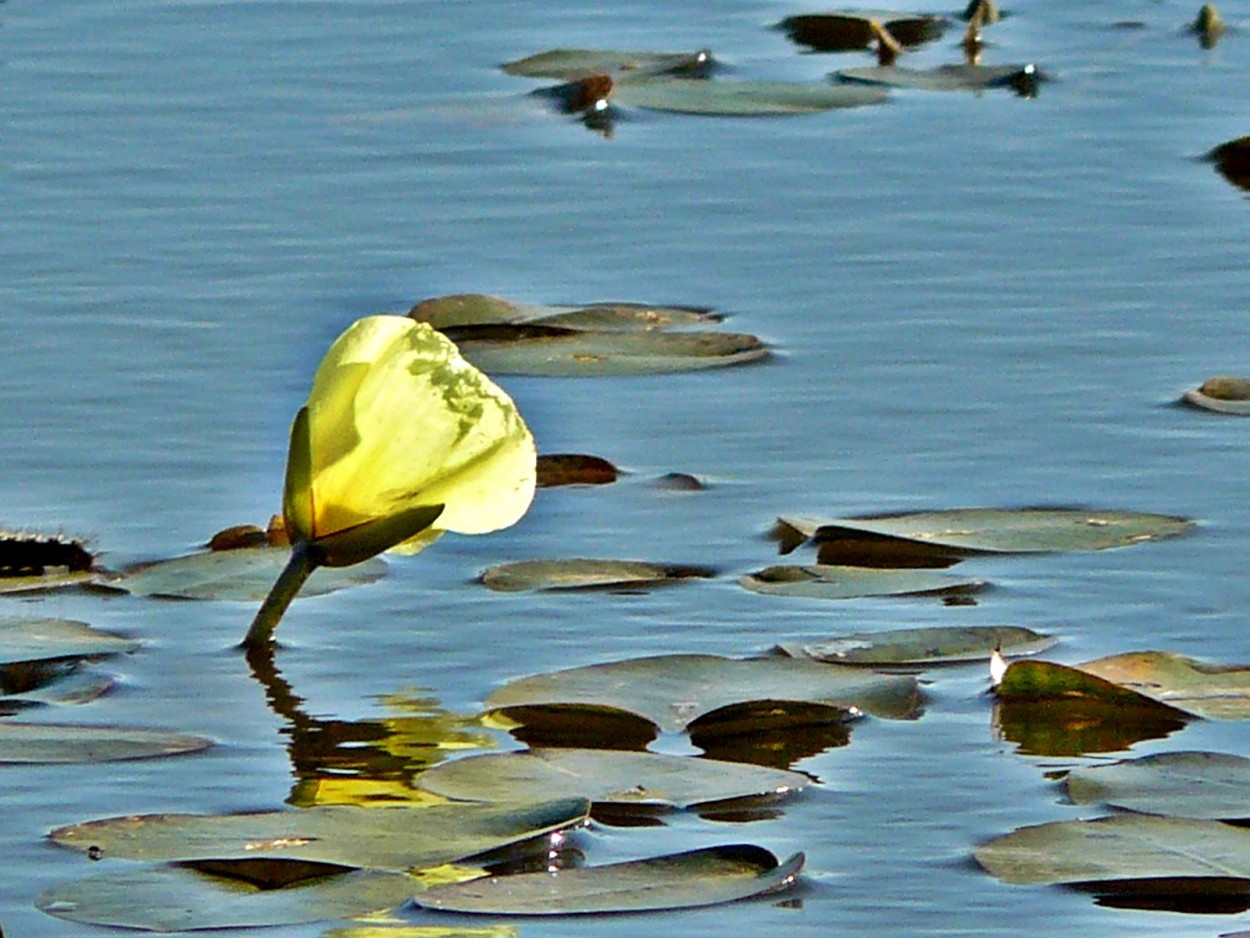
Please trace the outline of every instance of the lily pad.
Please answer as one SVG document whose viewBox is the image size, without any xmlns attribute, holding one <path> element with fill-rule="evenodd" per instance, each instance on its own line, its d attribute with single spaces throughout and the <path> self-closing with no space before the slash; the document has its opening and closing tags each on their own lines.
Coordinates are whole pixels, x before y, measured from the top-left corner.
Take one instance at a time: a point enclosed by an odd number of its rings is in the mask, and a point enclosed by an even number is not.
<svg viewBox="0 0 1250 938">
<path fill-rule="evenodd" d="M 28 619 L 11 616 L 0 616 L 0 666 L 16 663 L 57 659 L 78 659 L 99 657 L 132 652 L 140 646 L 140 642 L 123 638 L 94 629 L 84 623 L 69 620 L 51 619 Z"/>
<path fill-rule="evenodd" d="M 865 558 L 878 557 L 877 566 L 919 566 L 931 558 L 945 563 L 981 553 L 1019 553 L 1069 551 L 1090 551 L 1113 548 L 1185 533 L 1194 527 L 1194 522 L 1179 517 L 1123 511 L 1030 508 L 1013 510 L 977 508 L 831 519 L 790 516 L 778 519 L 782 531 L 794 532 L 783 543 L 783 549 L 799 535 L 817 542 L 820 563 L 868 562 Z"/>
<path fill-rule="evenodd" d="M 702 906 L 737 900 L 790 887 L 802 868 L 804 856 L 797 853 L 782 864 L 766 849 L 749 845 L 726 845 L 664 856 L 594 867 L 483 878 L 463 883 L 435 887 L 413 897 L 418 906 L 448 911 L 513 915 L 580 914 L 647 911 Z"/>
<path fill-rule="evenodd" d="M 1250 135 L 1229 141 L 1216 147 L 1208 154 L 1208 158 L 1215 163 L 1217 169 L 1231 184 L 1243 189 L 1250 189 Z"/>
<path fill-rule="evenodd" d="M 1250 831 L 1214 821 L 1156 817 L 1148 815 L 1118 815 L 1086 821 L 1065 821 L 1026 827 L 990 842 L 974 852 L 977 861 L 993 875 L 1007 883 L 1026 885 L 1097 885 L 1106 891 L 1172 891 L 1243 894 L 1250 890 Z"/>
<path fill-rule="evenodd" d="M 706 326 L 720 321 L 721 317 L 704 308 L 661 306 L 631 302 L 595 303 L 573 306 L 521 304 L 503 298 L 479 294 L 459 294 L 431 298 L 416 304 L 407 314 L 415 320 L 428 323 L 458 341 L 472 337 L 472 327 L 483 326 L 541 324 L 583 331 L 635 332 Z"/>
<path fill-rule="evenodd" d="M 1200 387 L 1186 392 L 1183 397 L 1184 402 L 1200 408 L 1226 414 L 1245 416 L 1250 416 L 1250 378 L 1225 376 L 1217 376 L 1206 380 Z"/>
<path fill-rule="evenodd" d="M 874 23 L 884 27 L 894 39 L 904 46 L 914 46 L 939 38 L 947 27 L 947 20 L 942 17 L 899 12 L 870 11 L 842 11 L 791 16 L 781 21 L 778 26 L 793 42 L 818 52 L 838 52 L 868 48 L 876 38 Z"/>
<path fill-rule="evenodd" d="M 291 549 L 276 547 L 254 547 L 194 554 L 139 567 L 103 584 L 142 596 L 206 600 L 263 601 L 290 558 Z M 385 574 L 387 564 L 380 558 L 373 558 L 353 566 L 340 568 L 322 567 L 315 571 L 301 592 L 301 596 L 323 595 L 352 586 L 375 582 Z"/>
<path fill-rule="evenodd" d="M 1104 804 L 1135 812 L 1173 817 L 1215 820 L 1250 820 L 1250 759 L 1225 753 L 1181 751 L 1162 753 L 1100 766 L 1079 767 L 1069 772 L 1066 781 L 1068 796 L 1078 804 Z"/>
<path fill-rule="evenodd" d="M 1150 698 L 1158 702 L 1197 716 L 1215 719 L 1232 720 L 1250 719 L 1250 666 L 1208 664 L 1175 653 L 1146 651 L 1109 656 L 1077 665 L 1081 670 Z"/>
<path fill-rule="evenodd" d="M 775 116 L 805 114 L 877 104 L 885 100 L 886 92 L 880 88 L 763 81 L 728 81 L 668 78 L 646 78 L 619 82 L 614 89 L 611 100 L 626 106 L 677 113 L 716 116 Z"/>
<path fill-rule="evenodd" d="M 917 715 L 920 698 L 919 688 L 913 677 L 879 674 L 861 669 L 783 658 L 737 659 L 708 655 L 675 655 L 637 658 L 553 672 L 521 679 L 496 690 L 487 700 L 487 707 L 507 716 L 512 708 L 546 705 L 575 705 L 613 709 L 643 716 L 666 732 L 679 732 L 727 707 L 766 701 L 784 722 L 783 703 L 822 705 L 833 711 L 825 719 L 848 719 L 867 713 L 889 718 L 908 719 Z"/>
<path fill-rule="evenodd" d="M 111 677 L 72 667 L 36 668 L 43 673 L 35 675 L 33 681 L 19 685 L 19 689 L 9 689 L 8 681 L 10 674 L 3 674 L 6 684 L 0 699 L 0 715 L 11 715 L 23 709 L 45 705 L 81 705 L 100 698 L 111 690 L 115 682 Z"/>
<path fill-rule="evenodd" d="M 150 730 L 118 727 L 0 722 L 0 763 L 50 764 L 91 763 L 171 756 L 203 750 L 211 746 L 213 741 L 201 737 Z"/>
<path fill-rule="evenodd" d="M 485 571 L 480 578 L 485 586 L 497 591 L 615 589 L 641 589 L 693 578 L 706 578 L 714 575 L 714 571 L 706 567 L 687 565 L 660 564 L 631 560 L 578 559 L 524 561 L 496 566 Z"/>
<path fill-rule="evenodd" d="M 685 74 L 706 74 L 712 66 L 713 60 L 710 51 L 671 52 L 626 51 L 597 49 L 555 49 L 503 64 L 501 68 L 506 74 L 523 77 L 539 77 L 572 80 L 598 74 L 630 75 Z"/>
<path fill-rule="evenodd" d="M 863 567 L 819 564 L 804 566 L 771 566 L 740 578 L 739 583 L 748 590 L 769 595 L 803 598 L 844 599 L 878 596 L 896 596 L 932 594 L 947 595 L 972 593 L 984 587 L 983 581 L 912 569 L 876 569 Z"/>
<path fill-rule="evenodd" d="M 805 656 L 820 661 L 854 665 L 887 666 L 918 666 L 988 660 L 996 647 L 1007 658 L 1034 654 L 1054 646 L 1058 639 L 1021 627 L 1003 626 L 902 629 L 849 635 L 815 643 L 783 645 L 781 649 L 795 657 Z"/>
<path fill-rule="evenodd" d="M 358 916 L 402 905 L 414 891 L 415 881 L 403 874 L 375 871 L 358 871 L 322 877 L 279 889 L 261 889 L 227 878 L 210 875 L 186 866 L 170 865 L 113 871 L 54 887 L 40 895 L 35 903 L 40 910 L 58 918 L 81 923 L 162 932 L 228 928 L 255 928 Z"/>
<path fill-rule="evenodd" d="M 299 810 L 213 816 L 170 814 L 108 818 L 59 828 L 48 835 L 55 843 L 101 856 L 137 860 L 185 861 L 281 859 L 359 868 L 403 870 L 452 862 L 586 823 L 590 803 L 577 798 L 522 805 L 455 804 L 412 807 L 377 807 L 327 806 Z"/>
<path fill-rule="evenodd" d="M 522 801 L 538 790 L 549 796 L 585 797 L 598 804 L 643 805 L 682 808 L 704 803 L 759 796 L 781 796 L 804 788 L 808 777 L 793 772 L 700 759 L 643 752 L 556 748 L 474 756 L 438 765 L 417 778 L 418 787 L 450 799 L 495 802 Z"/>
<path fill-rule="evenodd" d="M 569 485 L 600 485 L 614 483 L 619 476 L 619 469 L 607 460 L 600 457 L 577 454 L 549 454 L 537 456 L 537 487 L 553 487 Z"/>
<path fill-rule="evenodd" d="M 925 70 L 907 68 L 893 65 L 845 69 L 836 73 L 836 77 L 843 81 L 894 88 L 931 91 L 982 91 L 995 88 L 1009 88 L 1025 96 L 1035 95 L 1041 74 L 1034 64 L 998 66 L 987 66 L 971 64 L 956 64 Z"/>
</svg>

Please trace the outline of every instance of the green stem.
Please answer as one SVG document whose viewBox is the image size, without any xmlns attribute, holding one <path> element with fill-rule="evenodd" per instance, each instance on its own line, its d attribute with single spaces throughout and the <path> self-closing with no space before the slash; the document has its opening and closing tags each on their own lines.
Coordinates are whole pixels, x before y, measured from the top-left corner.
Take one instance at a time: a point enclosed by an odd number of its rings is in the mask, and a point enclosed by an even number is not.
<svg viewBox="0 0 1250 938">
<path fill-rule="evenodd" d="M 322 550 L 314 544 L 305 541 L 294 544 L 290 558 L 255 617 L 240 647 L 253 649 L 268 645 L 272 642 L 273 634 L 283 614 L 306 580 L 323 562 Z"/>
</svg>

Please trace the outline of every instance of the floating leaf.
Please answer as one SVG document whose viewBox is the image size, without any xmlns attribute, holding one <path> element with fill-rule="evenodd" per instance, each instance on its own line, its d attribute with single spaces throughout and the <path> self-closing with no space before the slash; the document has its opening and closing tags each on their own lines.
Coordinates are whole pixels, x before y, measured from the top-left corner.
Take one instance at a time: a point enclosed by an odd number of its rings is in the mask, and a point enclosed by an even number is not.
<svg viewBox="0 0 1250 938">
<path fill-rule="evenodd" d="M 0 698 L 0 715 L 6 712 L 13 713 L 27 707 L 45 705 L 81 705 L 98 699 L 110 691 L 116 682 L 111 677 L 72 667 L 54 670 L 46 680 L 37 681 L 35 686 L 17 692 L 6 691 L 7 696 Z"/>
<path fill-rule="evenodd" d="M 291 556 L 290 548 L 254 547 L 194 554 L 144 566 L 107 581 L 106 585 L 128 591 L 136 595 L 190 599 L 257 601 L 264 599 Z M 306 596 L 326 594 L 352 586 L 374 582 L 385 574 L 387 564 L 378 557 L 349 568 L 319 568 L 312 575 L 301 595 Z"/>
<path fill-rule="evenodd" d="M 1025 827 L 990 842 L 974 852 L 976 859 L 988 872 L 1007 883 L 1024 885 L 1095 884 L 1107 891 L 1168 891 L 1245 894 L 1250 888 L 1250 831 L 1218 822 L 1139 815 L 1118 815 L 1086 821 L 1065 821 Z"/>
<path fill-rule="evenodd" d="M 40 895 L 35 903 L 41 911 L 59 918 L 82 923 L 163 932 L 229 928 L 254 928 L 353 917 L 398 906 L 405 902 L 414 890 L 414 880 L 401 874 L 376 871 L 358 871 L 316 878 L 281 889 L 259 889 L 232 879 L 210 875 L 186 866 L 162 866 L 119 870 L 57 886 Z"/>
<path fill-rule="evenodd" d="M 940 37 L 948 24 L 943 17 L 884 11 L 838 11 L 829 13 L 797 15 L 782 20 L 778 25 L 792 41 L 818 52 L 838 52 L 868 48 L 878 36 L 873 23 L 885 28 L 903 46 L 914 46 Z"/>
<path fill-rule="evenodd" d="M 861 669 L 783 658 L 735 659 L 716 656 L 679 654 L 639 658 L 571 669 L 520 679 L 494 692 L 486 705 L 509 716 L 512 708 L 543 705 L 576 705 L 614 709 L 643 716 L 665 731 L 678 732 L 726 707 L 761 702 L 778 710 L 778 723 L 786 723 L 782 703 L 825 705 L 845 719 L 866 712 L 880 716 L 906 719 L 917 715 L 919 688 L 913 677 L 883 675 Z M 826 721 L 839 718 L 836 714 L 827 714 Z"/>
<path fill-rule="evenodd" d="M 1232 184 L 1244 189 L 1250 189 L 1250 135 L 1229 141 L 1216 147 L 1208 154 L 1208 158 L 1214 162 L 1219 172 Z"/>
<path fill-rule="evenodd" d="M 1083 671 L 1136 692 L 1161 703 L 1201 717 L 1229 720 L 1250 719 L 1250 665 L 1211 665 L 1175 653 L 1146 651 L 1110 656 L 1077 665 Z"/>
<path fill-rule="evenodd" d="M 10 616 L 0 616 L 0 666 L 15 663 L 68 658 L 81 659 L 132 652 L 140 646 L 139 642 L 96 630 L 84 623 L 57 619 L 27 619 Z"/>
<path fill-rule="evenodd" d="M 955 577 L 923 570 L 901 569 L 877 569 L 854 566 L 822 565 L 802 566 L 771 566 L 740 578 L 739 583 L 750 591 L 771 595 L 802 598 L 845 599 L 875 596 L 894 596 L 935 594 L 948 595 L 974 592 L 984 587 L 984 581 Z"/>
<path fill-rule="evenodd" d="M 985 66 L 977 64 L 943 65 L 929 70 L 912 69 L 893 65 L 845 69 L 836 73 L 836 77 L 843 81 L 894 88 L 933 91 L 980 91 L 996 88 L 1009 88 L 1024 96 L 1035 96 L 1040 78 L 1040 73 L 1035 65 Z"/>
<path fill-rule="evenodd" d="M 577 306 L 552 306 L 521 304 L 502 298 L 478 294 L 460 294 L 430 298 L 412 307 L 407 315 L 420 322 L 426 322 L 458 341 L 473 336 L 472 327 L 485 326 L 539 324 L 583 331 L 644 332 L 676 328 L 704 326 L 721 321 L 721 317 L 704 308 L 659 306 L 630 302 L 594 303 Z"/>
<path fill-rule="evenodd" d="M 1184 402 L 1197 407 L 1221 413 L 1244 416 L 1250 416 L 1250 378 L 1225 376 L 1217 376 L 1206 380 L 1199 388 L 1185 392 L 1183 398 Z"/>
<path fill-rule="evenodd" d="M 1224 753 L 1182 751 L 1162 753 L 1100 766 L 1079 767 L 1069 772 L 1066 781 L 1068 796 L 1078 804 L 1096 803 L 1141 813 L 1196 819 L 1221 820 L 1241 820 L 1250 818 L 1250 759 Z"/>
<path fill-rule="evenodd" d="M 803 866 L 803 854 L 796 854 L 783 863 L 765 849 L 749 845 L 728 845 L 597 867 L 482 878 L 465 883 L 435 887 L 413 897 L 418 906 L 448 911 L 516 915 L 578 914 L 644 911 L 693 907 L 737 900 L 790 887 Z"/>
<path fill-rule="evenodd" d="M 95 846 L 99 855 L 126 859 L 172 861 L 280 859 L 377 869 L 402 870 L 448 863 L 585 823 L 590 803 L 580 799 L 562 799 L 536 804 L 504 806 L 473 804 L 365 808 L 345 806 L 314 807 L 300 810 L 214 816 L 169 814 L 110 818 L 59 828 L 48 835 L 55 843 L 85 851 Z"/>
<path fill-rule="evenodd" d="M 511 591 L 567 589 L 638 589 L 694 578 L 706 578 L 714 575 L 714 571 L 707 567 L 615 560 L 578 559 L 525 561 L 501 565 L 486 570 L 481 577 L 483 584 L 496 591 Z"/>
<path fill-rule="evenodd" d="M 1204 4 L 1200 9 L 1195 21 L 1190 25 L 1190 31 L 1199 37 L 1200 45 L 1206 49 L 1214 48 L 1225 29 L 1225 25 L 1221 16 L 1213 4 Z"/>
<path fill-rule="evenodd" d="M 708 760 L 659 754 L 591 749 L 566 749 L 554 748 L 502 754 L 479 755 L 444 763 L 423 773 L 417 780 L 418 787 L 451 799 L 494 802 L 523 800 L 536 790 L 550 796 L 588 797 L 592 802 L 686 808 L 696 804 L 765 795 L 782 795 L 805 788 L 808 777 L 792 772 Z"/>
<path fill-rule="evenodd" d="M 1008 658 L 1034 654 L 1054 646 L 1058 639 L 1022 627 L 1002 626 L 981 627 L 942 627 L 892 630 L 874 633 L 860 633 L 815 643 L 783 645 L 783 650 L 790 655 L 811 657 L 819 661 L 858 665 L 895 666 L 916 666 L 988 660 L 996 647 Z"/>
<path fill-rule="evenodd" d="M 600 485 L 614 483 L 619 475 L 619 470 L 607 460 L 594 456 L 573 454 L 538 455 L 537 466 L 537 487 L 552 487 L 568 485 Z"/>
<path fill-rule="evenodd" d="M 775 116 L 813 113 L 835 109 L 857 107 L 881 103 L 887 96 L 880 88 L 762 81 L 725 81 L 670 78 L 647 78 L 620 82 L 614 89 L 613 100 L 625 106 L 678 113 L 717 116 Z"/>
<path fill-rule="evenodd" d="M 595 49 L 555 49 L 503 64 L 501 68 L 506 73 L 513 76 L 572 80 L 598 74 L 636 75 L 679 74 L 705 75 L 714 64 L 709 50 L 673 53 L 667 52 L 626 51 Z"/>
<path fill-rule="evenodd" d="M 116 727 L 0 722 L 0 763 L 53 764 L 104 762 L 178 755 L 206 749 L 212 745 L 211 741 L 201 737 L 150 730 Z"/>
</svg>

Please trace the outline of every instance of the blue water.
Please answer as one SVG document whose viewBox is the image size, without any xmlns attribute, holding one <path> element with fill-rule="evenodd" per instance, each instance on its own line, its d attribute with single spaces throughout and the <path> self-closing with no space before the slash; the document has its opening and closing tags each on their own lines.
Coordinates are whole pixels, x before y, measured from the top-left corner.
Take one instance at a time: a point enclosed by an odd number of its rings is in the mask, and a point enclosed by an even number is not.
<svg viewBox="0 0 1250 938">
<path fill-rule="evenodd" d="M 987 62 L 1037 62 L 1052 79 L 1036 98 L 894 92 L 885 106 L 795 118 L 732 120 L 635 112 L 604 139 L 526 95 L 533 83 L 503 75 L 497 64 L 555 46 L 714 50 L 730 77 L 815 81 L 868 55 L 804 55 L 769 25 L 812 7 L 753 1 L 676 7 L 653 0 L 582 9 L 541 3 L 7 2 L 0 6 L 0 180 L 0 524 L 86 535 L 110 565 L 186 552 L 226 525 L 264 521 L 278 506 L 288 426 L 325 346 L 352 319 L 449 292 L 487 292 L 529 302 L 635 300 L 712 306 L 777 349 L 770 364 L 703 374 L 591 381 L 504 378 L 546 452 L 596 452 L 632 473 L 611 489 L 544 491 L 523 523 L 496 536 L 445 540 L 374 586 L 296 604 L 283 626 L 278 665 L 314 715 L 351 721 L 384 715 L 376 697 L 418 686 L 452 712 L 472 714 L 495 685 L 524 673 L 658 652 L 753 653 L 780 640 L 922 624 L 1026 624 L 1063 637 L 1053 656 L 1071 661 L 1140 648 L 1167 648 L 1223 661 L 1246 660 L 1247 423 L 1170 406 L 1209 374 L 1250 372 L 1244 313 L 1247 200 L 1199 157 L 1247 130 L 1235 104 L 1250 65 L 1245 24 L 1207 52 L 1182 27 L 1197 11 L 1176 3 L 1023 6 L 987 32 Z M 936 673 L 926 716 L 914 723 L 865 722 L 848 745 L 799 764 L 824 781 L 775 820 L 738 826 L 679 819 L 662 831 L 590 834 L 592 860 L 737 840 L 810 856 L 798 905 L 765 901 L 658 918 L 657 927 L 688 934 L 1010 934 L 1039 925 L 1049 933 L 1203 935 L 1247 927 L 1241 918 L 1105 910 L 1075 892 L 1000 886 L 968 860 L 974 845 L 1024 824 L 1093 814 L 1064 805 L 1042 772 L 1063 761 L 1024 757 L 993 737 L 979 668 Z M 244 634 L 251 607 L 70 594 L 4 602 L 0 612 L 76 618 L 145 640 L 141 653 L 101 666 L 120 680 L 109 698 L 40 718 L 153 726 L 211 735 L 219 746 L 200 757 L 76 768 L 5 768 L 0 789 L 0 919 L 8 935 L 90 934 L 32 909 L 39 890 L 89 872 L 81 857 L 45 845 L 41 835 L 59 824 L 124 812 L 257 810 L 281 805 L 292 785 L 282 727 L 231 645 Z M 743 593 L 733 577 L 775 561 L 761 535 L 776 515 L 1043 503 L 1179 512 L 1202 522 L 1193 537 L 1096 555 L 1013 558 L 974 566 L 997 587 L 972 608 L 927 601 L 789 602 Z M 589 555 L 715 564 L 721 579 L 643 596 L 492 595 L 470 581 L 485 566 L 516 559 Z M 1136 752 L 1205 747 L 1250 753 L 1245 726 L 1202 723 Z M 519 925 L 523 935 L 632 935 L 637 919 Z M 918 67 L 958 59 L 957 30 L 911 56 Z M 673 494 L 650 483 L 670 470 L 705 478 L 707 492 Z M 312 925 L 273 935 L 320 935 Z"/>
</svg>

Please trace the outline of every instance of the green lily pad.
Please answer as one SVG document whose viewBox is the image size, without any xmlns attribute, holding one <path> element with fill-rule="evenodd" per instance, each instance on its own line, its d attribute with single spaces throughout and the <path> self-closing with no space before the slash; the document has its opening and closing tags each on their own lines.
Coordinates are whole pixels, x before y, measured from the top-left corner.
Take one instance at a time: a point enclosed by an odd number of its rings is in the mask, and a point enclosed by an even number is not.
<svg viewBox="0 0 1250 938">
<path fill-rule="evenodd" d="M 914 677 L 879 674 L 861 669 L 785 658 L 735 659 L 710 655 L 677 654 L 638 658 L 558 671 L 517 680 L 495 691 L 486 701 L 489 709 L 508 715 L 510 709 L 543 705 L 598 707 L 640 715 L 667 732 L 678 732 L 713 717 L 718 711 L 739 705 L 768 702 L 784 724 L 783 703 L 827 706 L 844 720 L 867 713 L 889 718 L 909 719 L 917 715 L 921 695 Z"/>
<path fill-rule="evenodd" d="M 969 64 L 955 64 L 924 70 L 907 68 L 893 65 L 844 69 L 836 73 L 836 77 L 843 81 L 893 88 L 932 91 L 982 91 L 995 88 L 1008 88 L 1029 96 L 1035 93 L 1040 79 L 1040 73 L 1035 65 L 986 66 Z"/>
<path fill-rule="evenodd" d="M 1225 376 L 1217 376 L 1206 380 L 1199 388 L 1185 392 L 1183 402 L 1200 408 L 1220 413 L 1243 416 L 1250 416 L 1250 378 Z"/>
<path fill-rule="evenodd" d="M 256 928 L 358 916 L 399 906 L 410 897 L 416 885 L 412 878 L 396 873 L 364 870 L 316 878 L 280 889 L 260 889 L 228 878 L 206 874 L 189 867 L 172 865 L 118 870 L 54 887 L 40 895 L 35 903 L 41 911 L 61 919 L 88 924 L 162 932 L 231 928 Z"/>
<path fill-rule="evenodd" d="M 1023 828 L 992 841 L 975 851 L 975 859 L 989 872 L 1004 882 L 1022 885 L 1095 884 L 1107 891 L 1170 890 L 1192 892 L 1243 894 L 1250 890 L 1250 831 L 1218 822 L 1133 814 L 1107 817 L 1094 820 L 1056 822 Z"/>
<path fill-rule="evenodd" d="M 1200 717 L 1227 720 L 1250 719 L 1250 665 L 1212 665 L 1174 653 L 1151 651 L 1143 651 L 1110 656 L 1077 665 L 1081 670 L 1166 705 Z"/>
<path fill-rule="evenodd" d="M 706 578 L 715 575 L 710 568 L 688 565 L 661 564 L 635 561 L 578 559 L 524 561 L 501 565 L 486 570 L 481 577 L 483 584 L 495 591 L 511 591 L 573 589 L 641 589 L 693 578 Z"/>
<path fill-rule="evenodd" d="M 935 594 L 942 595 L 964 594 L 977 591 L 985 586 L 983 581 L 912 569 L 876 569 L 863 567 L 819 564 L 804 566 L 771 566 L 740 578 L 739 583 L 748 590 L 763 594 L 798 598 L 845 599 L 878 596 L 897 596 Z"/>
<path fill-rule="evenodd" d="M 538 487 L 553 487 L 569 485 L 601 485 L 614 483 L 619 476 L 619 470 L 609 461 L 600 457 L 577 454 L 547 454 L 538 456 L 536 471 Z"/>
<path fill-rule="evenodd" d="M 875 558 L 874 566 L 919 566 L 932 559 L 946 563 L 977 554 L 1103 550 L 1181 534 L 1193 529 L 1195 522 L 1172 516 L 1134 512 L 1073 509 L 986 509 L 980 508 L 868 516 L 845 519 L 822 519 L 793 516 L 778 519 L 783 550 L 802 536 L 818 543 L 820 563 L 866 563 Z"/>
<path fill-rule="evenodd" d="M 206 600 L 263 601 L 289 560 L 291 549 L 279 547 L 255 547 L 193 554 L 144 566 L 107 581 L 105 585 L 142 596 Z M 327 594 L 352 586 L 375 582 L 386 573 L 386 561 L 376 557 L 353 566 L 340 568 L 322 567 L 316 570 L 301 591 L 303 597 Z"/>
<path fill-rule="evenodd" d="M 805 114 L 877 104 L 885 100 L 886 92 L 880 88 L 766 81 L 727 81 L 672 78 L 644 78 L 618 82 L 613 89 L 612 100 L 624 106 L 679 113 L 714 116 L 775 116 Z"/>
<path fill-rule="evenodd" d="M 782 864 L 766 849 L 749 845 L 727 845 L 604 866 L 475 879 L 468 882 L 435 887 L 413 897 L 418 906 L 448 911 L 512 915 L 580 914 L 647 911 L 702 906 L 737 900 L 790 887 L 805 862 L 802 854 L 795 854 Z"/>
<path fill-rule="evenodd" d="M 467 804 L 364 808 L 352 806 L 315 807 L 299 810 L 213 816 L 168 814 L 109 818 L 59 828 L 48 835 L 56 843 L 102 856 L 136 860 L 184 861 L 281 859 L 359 868 L 404 870 L 448 863 L 586 823 L 590 803 L 577 798 L 522 805 Z"/>
<path fill-rule="evenodd" d="M 553 78 L 571 80 L 599 74 L 625 75 L 690 74 L 705 74 L 713 64 L 710 51 L 676 52 L 623 51 L 598 49 L 554 49 L 501 65 L 503 72 L 513 76 Z"/>
<path fill-rule="evenodd" d="M 791 16 L 781 21 L 777 26 L 794 42 L 819 52 L 849 51 L 868 48 L 876 38 L 873 23 L 881 25 L 903 46 L 914 46 L 939 38 L 947 27 L 947 20 L 943 17 L 898 12 L 870 11 L 842 11 Z"/>
<path fill-rule="evenodd" d="M 51 660 L 92 658 L 132 652 L 140 646 L 140 642 L 123 638 L 93 629 L 85 623 L 56 619 L 28 619 L 11 616 L 0 616 L 0 666 L 14 663 Z"/>
<path fill-rule="evenodd" d="M 140 729 L 116 727 L 0 722 L 0 763 L 53 764 L 106 762 L 178 755 L 202 750 L 212 746 L 211 740 L 195 736 Z"/>
<path fill-rule="evenodd" d="M 1242 820 L 1250 818 L 1250 759 L 1225 753 L 1181 751 L 1162 753 L 1100 766 L 1079 767 L 1069 772 L 1066 781 L 1068 796 L 1077 804 L 1103 804 L 1135 812 L 1173 817 L 1214 820 Z"/>
<path fill-rule="evenodd" d="M 1021 627 L 1003 626 L 902 629 L 849 635 L 814 643 L 782 645 L 782 650 L 793 656 L 843 664 L 879 666 L 918 666 L 988 660 L 996 647 L 1007 658 L 1034 654 L 1054 646 L 1058 639 Z"/>
<path fill-rule="evenodd" d="M 759 796 L 779 796 L 803 789 L 809 780 L 804 775 L 782 770 L 646 752 L 552 748 L 502 754 L 479 755 L 444 763 L 421 774 L 416 781 L 417 787 L 454 800 L 503 802 L 523 800 L 536 790 L 548 796 L 585 797 L 598 804 L 641 805 L 684 808 L 703 803 Z"/>
<path fill-rule="evenodd" d="M 704 308 L 659 306 L 630 302 L 594 303 L 577 306 L 558 306 L 522 304 L 494 296 L 475 294 L 459 294 L 431 298 L 418 303 L 408 313 L 409 317 L 421 322 L 426 322 L 458 341 L 472 337 L 472 327 L 485 326 L 540 324 L 582 331 L 636 332 L 704 326 L 719 322 L 721 317 Z"/>
</svg>

